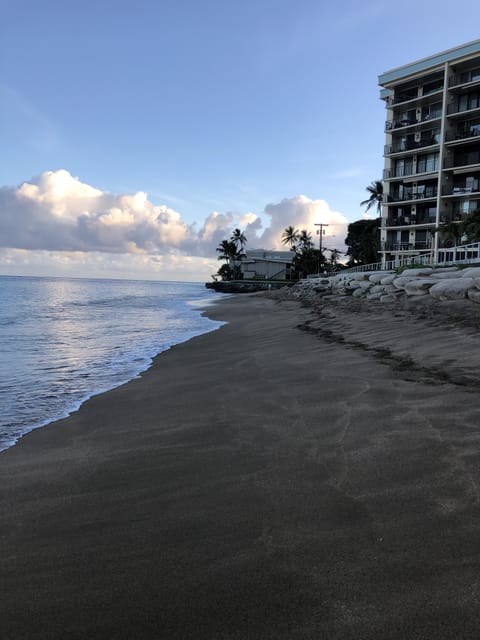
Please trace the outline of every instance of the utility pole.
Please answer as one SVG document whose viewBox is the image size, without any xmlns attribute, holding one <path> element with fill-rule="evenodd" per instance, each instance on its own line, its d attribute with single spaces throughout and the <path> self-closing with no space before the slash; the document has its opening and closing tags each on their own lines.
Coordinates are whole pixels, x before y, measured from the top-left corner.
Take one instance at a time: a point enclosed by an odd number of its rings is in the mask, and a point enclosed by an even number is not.
<svg viewBox="0 0 480 640">
<path fill-rule="evenodd" d="M 325 233 L 324 228 L 329 226 L 329 224 L 323 223 L 314 223 L 314 227 L 315 226 L 319 227 L 316 232 L 319 237 L 319 253 L 320 251 L 319 260 L 318 273 L 320 273 L 320 267 L 322 256 L 322 238 Z"/>
</svg>

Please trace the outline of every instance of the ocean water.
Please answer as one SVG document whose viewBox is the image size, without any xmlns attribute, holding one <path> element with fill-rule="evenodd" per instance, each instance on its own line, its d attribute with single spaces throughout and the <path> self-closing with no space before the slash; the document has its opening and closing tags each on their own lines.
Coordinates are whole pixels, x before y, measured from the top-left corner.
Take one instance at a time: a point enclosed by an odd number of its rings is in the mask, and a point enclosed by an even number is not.
<svg viewBox="0 0 480 640">
<path fill-rule="evenodd" d="M 223 295 L 210 292 L 200 283 L 190 283 L 0 276 L 0 451 L 13 445 L 24 433 L 70 414 L 91 396 L 123 384 L 148 368 L 154 356 L 174 345 L 217 328 L 223 324 L 203 317 L 200 310 Z"/>
</svg>

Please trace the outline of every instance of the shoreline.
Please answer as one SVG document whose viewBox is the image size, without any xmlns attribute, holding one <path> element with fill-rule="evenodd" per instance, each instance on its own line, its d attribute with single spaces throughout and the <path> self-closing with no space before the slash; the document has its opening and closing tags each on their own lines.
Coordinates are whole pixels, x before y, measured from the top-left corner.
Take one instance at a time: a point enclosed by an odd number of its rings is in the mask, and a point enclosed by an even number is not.
<svg viewBox="0 0 480 640">
<path fill-rule="evenodd" d="M 178 344 L 191 340 L 200 335 L 215 331 L 222 326 L 221 321 L 219 324 L 205 329 L 199 333 L 194 333 L 186 337 L 182 335 L 178 341 L 163 347 L 160 351 L 152 352 L 148 354 L 143 352 L 135 357 L 132 355 L 132 360 L 143 360 L 142 363 L 134 367 L 132 362 L 129 362 L 130 373 L 127 368 L 124 372 L 125 377 L 122 381 L 118 381 L 113 384 L 102 388 L 97 387 L 87 392 L 82 396 L 68 404 L 65 401 L 65 406 L 63 411 L 52 417 L 37 420 L 23 427 L 14 427 L 19 433 L 6 436 L 0 441 L 0 454 L 14 446 L 27 435 L 31 432 L 49 425 L 66 419 L 78 411 L 84 403 L 89 401 L 93 397 L 106 393 L 126 384 L 139 377 L 144 373 L 153 365 L 154 359 Z M 198 306 L 191 305 L 199 315 L 209 317 L 202 311 L 218 301 L 212 298 L 202 302 Z M 227 299 L 222 296 L 222 299 Z"/>
<path fill-rule="evenodd" d="M 2 571 L 5 594 L 0 603 L 5 638 L 149 638 L 213 640 L 329 638 L 333 640 L 476 637 L 480 621 L 477 574 L 480 489 L 476 480 L 480 463 L 475 356 L 476 332 L 470 327 L 449 327 L 448 322 L 377 309 L 323 302 L 318 308 L 256 294 L 222 300 L 203 311 L 210 318 L 229 323 L 162 352 L 140 377 L 87 401 L 70 417 L 29 433 L 13 447 L 0 454 Z M 435 355 L 435 341 L 451 336 L 442 353 Z M 438 375 L 447 363 L 455 380 Z"/>
</svg>

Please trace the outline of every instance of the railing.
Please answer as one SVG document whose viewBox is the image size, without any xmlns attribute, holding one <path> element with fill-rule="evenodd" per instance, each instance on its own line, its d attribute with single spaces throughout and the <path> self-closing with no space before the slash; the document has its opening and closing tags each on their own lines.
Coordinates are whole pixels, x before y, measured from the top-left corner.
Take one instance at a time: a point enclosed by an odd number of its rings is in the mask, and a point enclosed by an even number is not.
<svg viewBox="0 0 480 640">
<path fill-rule="evenodd" d="M 413 264 L 437 266 L 459 264 L 466 264 L 475 263 L 480 261 L 480 242 L 455 247 L 438 249 L 438 256 L 436 262 L 434 259 L 433 250 L 412 256 L 399 256 L 395 259 L 382 262 L 356 266 L 341 271 L 342 274 L 358 272 L 383 271 L 392 271 L 401 266 L 405 266 Z"/>
<path fill-rule="evenodd" d="M 434 137 L 429 137 L 428 139 L 424 139 L 419 141 L 412 141 L 388 145 L 385 145 L 384 150 L 384 155 L 388 155 L 396 153 L 407 152 L 422 148 L 439 145 L 439 142 L 436 141 Z"/>
<path fill-rule="evenodd" d="M 438 171 L 438 163 L 420 161 L 417 164 L 415 172 L 413 165 L 409 166 L 397 167 L 393 169 L 383 169 L 383 178 L 385 180 L 410 176 L 419 175 L 430 173 L 434 173 Z"/>
<path fill-rule="evenodd" d="M 478 193 L 480 190 L 478 187 L 471 186 L 467 187 L 466 185 L 454 185 L 452 186 L 446 186 L 442 187 L 442 196 L 463 196 L 467 195 L 469 196 L 473 193 Z"/>
<path fill-rule="evenodd" d="M 473 72 L 467 73 L 457 74 L 453 76 L 449 79 L 449 87 L 459 86 L 459 85 L 472 83 L 476 82 L 480 82 L 480 72 Z"/>
<path fill-rule="evenodd" d="M 447 132 L 446 137 L 446 141 L 448 142 L 465 140 L 466 139 L 473 139 L 480 136 L 480 122 L 479 124 L 471 125 L 468 130 L 459 130 L 452 132 Z"/>
<path fill-rule="evenodd" d="M 397 227 L 404 226 L 408 227 L 420 225 L 431 224 L 435 224 L 435 219 L 433 216 L 423 215 L 418 215 L 418 212 L 416 216 L 412 214 L 409 216 L 401 216 L 396 218 L 392 217 L 387 218 L 385 227 Z"/>
<path fill-rule="evenodd" d="M 409 166 L 405 167 L 398 167 L 395 169 L 383 169 L 383 178 L 385 179 L 396 178 L 400 178 L 408 176 L 414 175 L 413 166 Z"/>
<path fill-rule="evenodd" d="M 390 243 L 385 243 L 385 251 L 404 251 L 421 250 L 425 250 L 430 248 L 430 244 L 425 241 L 412 243 L 408 242 Z"/>
<path fill-rule="evenodd" d="M 404 194 L 396 193 L 390 194 L 387 198 L 387 202 L 401 202 L 417 200 L 421 200 L 431 198 L 436 198 L 438 193 L 438 189 L 435 185 L 435 187 L 428 187 L 423 191 L 404 191 Z"/>
<path fill-rule="evenodd" d="M 453 158 L 446 158 L 444 162 L 444 168 L 449 169 L 463 166 L 467 166 L 471 165 L 480 164 L 480 151 L 475 150 L 475 151 L 468 152 L 459 154 L 455 154 Z"/>
<path fill-rule="evenodd" d="M 461 113 L 464 113 L 480 109 L 480 104 L 476 104 L 464 106 L 460 106 L 456 103 L 448 104 L 447 111 L 447 115 L 453 115 Z"/>
<path fill-rule="evenodd" d="M 437 119 L 440 119 L 442 115 L 441 111 L 433 111 L 435 112 L 428 113 L 422 116 L 420 120 L 413 118 L 404 118 L 400 119 L 388 120 L 385 123 L 385 131 L 390 131 L 390 130 L 408 127 L 414 125 L 418 125 L 427 122 L 431 122 Z"/>
</svg>

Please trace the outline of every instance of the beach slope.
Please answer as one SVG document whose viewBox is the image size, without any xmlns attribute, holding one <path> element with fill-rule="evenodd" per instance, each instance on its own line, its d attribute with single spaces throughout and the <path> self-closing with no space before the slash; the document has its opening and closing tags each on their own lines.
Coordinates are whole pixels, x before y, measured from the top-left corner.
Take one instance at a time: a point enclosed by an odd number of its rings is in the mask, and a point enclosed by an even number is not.
<svg viewBox="0 0 480 640">
<path fill-rule="evenodd" d="M 477 638 L 480 626 L 479 507 L 480 433 L 475 359 L 476 333 L 466 328 L 455 331 L 455 344 L 441 354 L 424 337 L 451 338 L 453 328 L 383 311 L 381 326 L 374 313 L 326 305 L 323 312 L 296 303 L 254 295 L 232 298 L 209 308 L 206 314 L 229 324 L 161 354 L 144 375 L 117 389 L 93 398 L 68 418 L 31 433 L 0 456 L 1 516 L 1 582 L 0 615 L 3 639 L 152 638 L 168 640 L 425 639 Z"/>
</svg>

